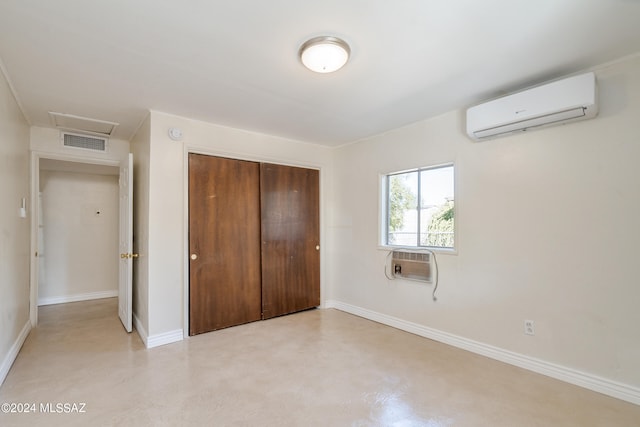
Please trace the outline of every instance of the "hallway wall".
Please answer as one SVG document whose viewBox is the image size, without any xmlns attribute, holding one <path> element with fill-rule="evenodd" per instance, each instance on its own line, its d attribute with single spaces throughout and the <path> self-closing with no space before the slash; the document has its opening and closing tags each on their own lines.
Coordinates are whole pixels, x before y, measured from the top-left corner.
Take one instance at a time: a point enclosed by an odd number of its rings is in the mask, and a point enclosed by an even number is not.
<svg viewBox="0 0 640 427">
<path fill-rule="evenodd" d="M 42 194 L 42 235 L 43 245 L 40 249 L 41 266 L 43 270 L 40 275 L 44 281 L 39 283 L 38 304 L 43 305 L 82 300 L 117 296 L 118 286 L 118 220 L 118 175 L 105 175 L 47 170 L 40 170 L 40 190 Z"/>
</svg>

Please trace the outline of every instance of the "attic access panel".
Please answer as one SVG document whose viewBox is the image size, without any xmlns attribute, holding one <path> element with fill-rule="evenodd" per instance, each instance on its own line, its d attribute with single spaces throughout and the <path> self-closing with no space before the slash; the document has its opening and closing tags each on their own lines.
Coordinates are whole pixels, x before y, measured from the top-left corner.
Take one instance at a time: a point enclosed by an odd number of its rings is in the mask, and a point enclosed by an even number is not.
<svg viewBox="0 0 640 427">
<path fill-rule="evenodd" d="M 107 137 L 111 136 L 118 124 L 119 123 L 68 114 L 53 112 L 48 112 L 52 123 L 58 129 L 74 131 Z"/>
</svg>

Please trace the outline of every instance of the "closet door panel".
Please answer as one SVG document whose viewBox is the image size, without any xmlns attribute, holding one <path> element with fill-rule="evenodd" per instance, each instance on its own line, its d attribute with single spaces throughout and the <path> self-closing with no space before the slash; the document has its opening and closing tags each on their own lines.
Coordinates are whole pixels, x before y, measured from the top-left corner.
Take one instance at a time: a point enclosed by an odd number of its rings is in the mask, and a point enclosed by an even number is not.
<svg viewBox="0 0 640 427">
<path fill-rule="evenodd" d="M 189 217 L 190 281 L 189 303 L 190 335 L 197 334 L 261 319 L 260 204 L 260 163 L 193 154 L 189 154 Z"/>
<path fill-rule="evenodd" d="M 316 307 L 320 304 L 319 201 L 319 171 L 310 169 L 262 163 L 260 171 L 262 252 L 262 310 L 264 319 Z"/>
</svg>

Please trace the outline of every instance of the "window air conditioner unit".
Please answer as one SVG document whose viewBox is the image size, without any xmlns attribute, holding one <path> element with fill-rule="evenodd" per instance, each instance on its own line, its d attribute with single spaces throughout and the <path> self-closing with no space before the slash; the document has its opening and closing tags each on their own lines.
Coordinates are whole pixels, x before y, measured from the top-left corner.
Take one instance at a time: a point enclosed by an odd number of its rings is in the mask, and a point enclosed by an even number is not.
<svg viewBox="0 0 640 427">
<path fill-rule="evenodd" d="M 472 107 L 467 110 L 467 134 L 474 140 L 479 141 L 531 129 L 593 118 L 598 114 L 595 73 L 590 72 L 545 84 Z"/>
<path fill-rule="evenodd" d="M 423 252 L 399 249 L 392 252 L 391 267 L 391 271 L 394 278 L 401 278 L 419 281 L 428 282 L 432 282 L 431 266 L 432 254 Z"/>
</svg>

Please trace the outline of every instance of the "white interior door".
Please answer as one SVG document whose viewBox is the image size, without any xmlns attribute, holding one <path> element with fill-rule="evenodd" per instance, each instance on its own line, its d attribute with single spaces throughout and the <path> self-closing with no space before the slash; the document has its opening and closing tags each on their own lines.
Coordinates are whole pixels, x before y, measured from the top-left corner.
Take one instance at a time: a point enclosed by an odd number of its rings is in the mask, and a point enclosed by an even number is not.
<svg viewBox="0 0 640 427">
<path fill-rule="evenodd" d="M 132 253 L 133 249 L 133 201 L 132 197 L 133 187 L 133 155 L 129 153 L 128 159 L 122 163 L 120 167 L 119 186 L 119 250 L 120 254 L 119 273 L 119 292 L 118 296 L 119 316 L 123 325 L 128 332 L 132 332 L 132 267 L 133 259 L 138 255 Z"/>
</svg>

